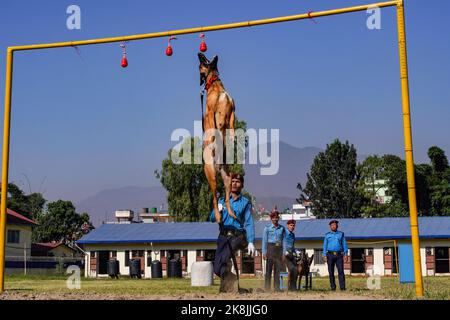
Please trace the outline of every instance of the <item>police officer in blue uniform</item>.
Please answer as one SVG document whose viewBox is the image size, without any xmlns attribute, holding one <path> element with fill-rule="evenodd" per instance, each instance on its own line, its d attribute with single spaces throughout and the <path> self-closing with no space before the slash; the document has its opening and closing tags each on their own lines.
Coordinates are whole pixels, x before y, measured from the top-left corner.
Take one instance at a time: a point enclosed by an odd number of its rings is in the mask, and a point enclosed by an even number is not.
<svg viewBox="0 0 450 320">
<path fill-rule="evenodd" d="M 296 222 L 295 220 L 288 220 L 287 225 L 286 232 L 284 240 L 284 245 L 285 250 L 284 252 L 285 256 L 285 260 L 289 273 L 288 291 L 293 291 L 297 290 L 296 284 L 298 276 L 297 266 L 297 262 L 294 256 L 295 250 L 295 233 L 294 233 Z"/>
<path fill-rule="evenodd" d="M 274 272 L 274 287 L 275 291 L 280 291 L 280 272 L 283 266 L 284 258 L 284 253 L 286 250 L 284 238 L 286 233 L 286 229 L 278 223 L 279 219 L 279 211 L 273 210 L 270 214 L 270 216 L 272 223 L 264 228 L 263 234 L 262 249 L 263 259 L 267 260 L 266 264 L 265 285 L 265 290 L 270 290 L 272 271 Z"/>
<path fill-rule="evenodd" d="M 348 248 L 346 242 L 344 233 L 338 230 L 338 220 L 333 220 L 329 222 L 330 229 L 331 231 L 326 233 L 324 238 L 323 251 L 323 257 L 328 266 L 329 277 L 331 290 L 336 290 L 334 271 L 335 265 L 336 265 L 338 272 L 339 281 L 339 285 L 341 290 L 345 290 L 344 260 L 347 262 L 348 258 Z"/>
<path fill-rule="evenodd" d="M 221 221 L 219 224 L 219 235 L 217 241 L 217 246 L 214 264 L 214 273 L 221 279 L 219 292 L 228 292 L 232 291 L 235 282 L 238 278 L 238 273 L 236 276 L 231 272 L 232 262 L 235 263 L 235 254 L 237 250 L 242 250 L 247 249 L 250 256 L 254 254 L 255 250 L 254 243 L 255 234 L 254 227 L 254 223 L 251 211 L 252 206 L 249 200 L 241 195 L 244 182 L 244 176 L 238 173 L 231 173 L 232 185 L 230 199 L 230 205 L 238 220 L 236 220 L 229 216 L 223 198 L 219 199 L 218 205 L 221 216 Z M 213 209 L 210 216 L 210 222 L 216 222 L 214 211 Z M 237 274 L 239 270 L 235 270 Z"/>
</svg>

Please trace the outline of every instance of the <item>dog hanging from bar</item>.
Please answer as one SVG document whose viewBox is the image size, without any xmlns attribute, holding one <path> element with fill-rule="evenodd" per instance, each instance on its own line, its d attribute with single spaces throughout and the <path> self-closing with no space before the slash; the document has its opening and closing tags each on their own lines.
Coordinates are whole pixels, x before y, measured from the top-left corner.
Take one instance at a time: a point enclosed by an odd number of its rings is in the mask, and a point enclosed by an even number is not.
<svg viewBox="0 0 450 320">
<path fill-rule="evenodd" d="M 226 159 L 227 138 L 234 142 L 235 105 L 233 100 L 224 87 L 222 82 L 219 77 L 219 72 L 217 67 L 218 59 L 217 54 L 210 62 L 203 53 L 198 53 L 200 63 L 199 67 L 200 75 L 200 86 L 204 85 L 204 91 L 206 91 L 206 109 L 202 119 L 204 135 L 204 171 L 213 195 L 213 203 L 216 222 L 221 223 L 221 216 L 219 212 L 217 194 L 217 172 L 220 172 L 225 188 L 225 202 L 228 213 L 232 218 L 237 219 L 230 206 L 231 178 Z M 234 147 L 234 143 L 230 144 Z"/>
</svg>

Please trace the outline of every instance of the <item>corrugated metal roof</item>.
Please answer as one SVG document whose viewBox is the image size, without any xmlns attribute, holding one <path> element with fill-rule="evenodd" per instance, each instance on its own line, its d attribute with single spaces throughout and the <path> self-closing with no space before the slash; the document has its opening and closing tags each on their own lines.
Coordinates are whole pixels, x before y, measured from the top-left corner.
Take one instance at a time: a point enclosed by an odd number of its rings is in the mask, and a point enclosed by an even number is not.
<svg viewBox="0 0 450 320">
<path fill-rule="evenodd" d="M 7 209 L 7 214 L 8 222 L 14 223 L 18 223 L 30 225 L 38 225 L 35 221 L 28 218 L 8 208 Z"/>
<path fill-rule="evenodd" d="M 139 243 L 162 242 L 215 242 L 218 234 L 218 224 L 209 222 L 183 222 L 179 223 L 145 223 L 123 224 L 104 224 L 91 232 L 78 241 L 79 244 L 112 243 Z M 345 233 L 347 239 L 402 239 L 410 237 L 410 226 L 409 218 L 372 218 L 370 219 L 340 219 L 339 229 Z M 450 238 L 450 217 L 419 217 L 420 238 Z M 295 232 L 297 240 L 320 240 L 329 229 L 328 220 L 324 219 L 298 221 Z M 255 240 L 261 240 L 264 227 L 271 221 L 259 221 L 255 223 Z M 281 221 L 284 226 L 287 221 Z"/>
</svg>

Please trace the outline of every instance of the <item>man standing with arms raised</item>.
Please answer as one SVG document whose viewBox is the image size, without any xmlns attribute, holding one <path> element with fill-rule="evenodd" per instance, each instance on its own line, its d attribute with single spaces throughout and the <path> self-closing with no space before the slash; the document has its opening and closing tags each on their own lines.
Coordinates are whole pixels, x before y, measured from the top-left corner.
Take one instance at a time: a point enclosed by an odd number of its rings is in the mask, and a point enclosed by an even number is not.
<svg viewBox="0 0 450 320">
<path fill-rule="evenodd" d="M 235 219 L 229 215 L 226 208 L 224 199 L 222 197 L 218 203 L 221 220 L 219 224 L 219 236 L 217 240 L 217 246 L 214 264 L 214 273 L 221 279 L 219 292 L 228 292 L 232 291 L 236 280 L 238 280 L 238 272 L 235 257 L 236 250 L 243 250 L 247 248 L 250 257 L 255 253 L 254 240 L 255 236 L 254 223 L 251 213 L 251 204 L 249 200 L 241 195 L 244 182 L 244 176 L 238 173 L 231 173 L 231 186 L 230 205 L 235 214 L 237 219 Z M 216 222 L 214 209 L 210 215 L 211 222 Z M 236 276 L 231 272 L 232 262 L 235 266 Z"/>
</svg>

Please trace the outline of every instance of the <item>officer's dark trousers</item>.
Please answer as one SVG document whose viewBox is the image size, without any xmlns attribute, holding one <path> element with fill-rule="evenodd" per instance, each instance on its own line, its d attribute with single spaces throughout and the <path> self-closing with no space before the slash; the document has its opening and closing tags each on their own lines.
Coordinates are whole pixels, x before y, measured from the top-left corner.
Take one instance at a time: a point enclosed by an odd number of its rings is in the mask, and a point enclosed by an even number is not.
<svg viewBox="0 0 450 320">
<path fill-rule="evenodd" d="M 276 291 L 280 288 L 280 272 L 282 268 L 282 247 L 274 245 L 275 244 L 268 243 L 267 252 L 266 268 L 265 281 L 265 289 L 270 291 L 271 283 L 272 269 L 274 272 L 274 287 Z"/>
<path fill-rule="evenodd" d="M 230 250 L 236 251 L 235 250 L 241 249 L 242 242 L 240 237 L 223 235 L 221 234 L 218 238 L 217 243 L 217 247 L 215 255 L 214 268 L 214 273 L 221 279 L 219 292 L 225 292 L 228 279 L 233 275 L 231 271 L 232 263 L 232 255 L 235 253 Z"/>
<path fill-rule="evenodd" d="M 288 290 L 292 291 L 297 289 L 296 283 L 298 277 L 297 264 L 294 257 L 286 257 L 286 265 L 288 269 L 289 273 L 289 277 Z"/>
<path fill-rule="evenodd" d="M 336 288 L 334 272 L 335 266 L 336 265 L 338 272 L 339 281 L 339 285 L 341 290 L 345 289 L 345 279 L 343 261 L 343 256 L 342 254 L 336 255 L 332 255 L 334 254 L 327 253 L 327 260 L 329 276 L 331 290 L 335 290 Z"/>
</svg>

